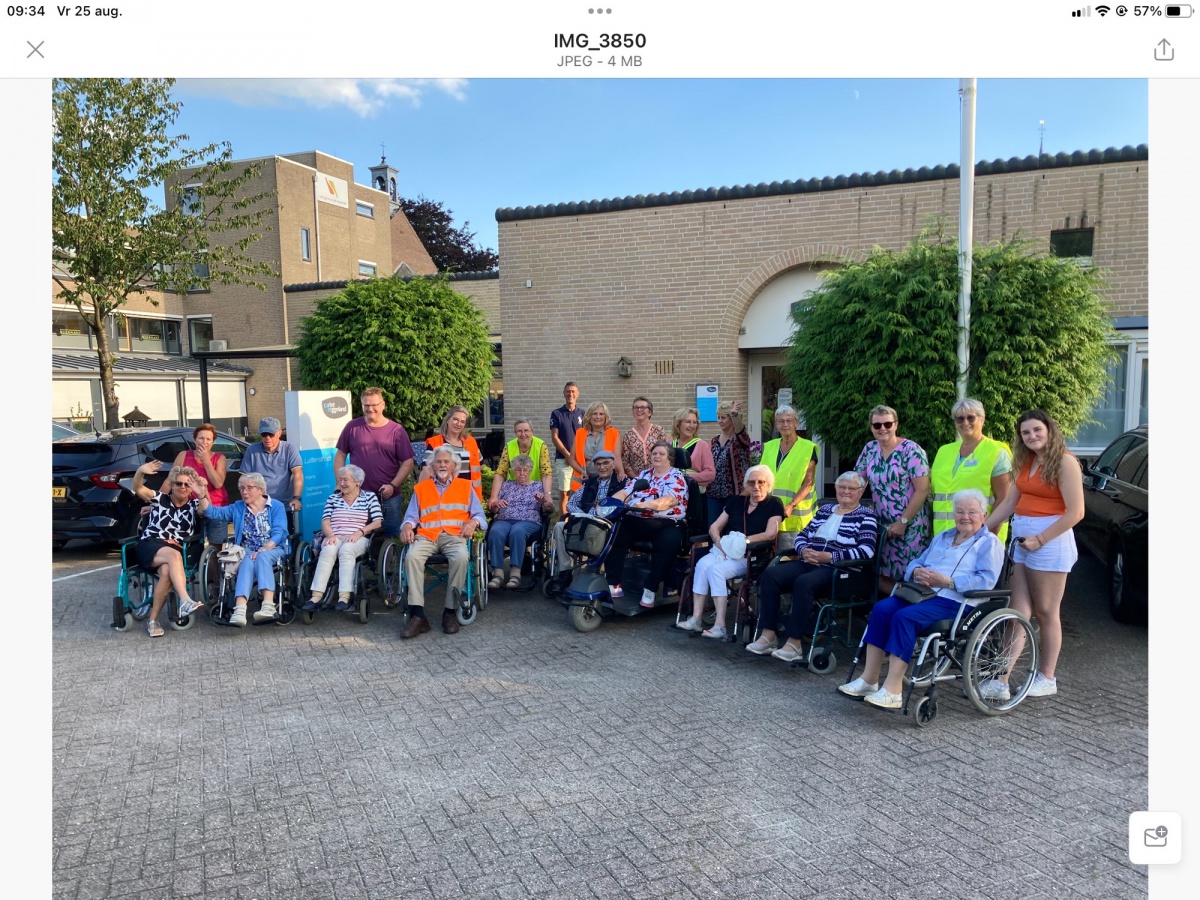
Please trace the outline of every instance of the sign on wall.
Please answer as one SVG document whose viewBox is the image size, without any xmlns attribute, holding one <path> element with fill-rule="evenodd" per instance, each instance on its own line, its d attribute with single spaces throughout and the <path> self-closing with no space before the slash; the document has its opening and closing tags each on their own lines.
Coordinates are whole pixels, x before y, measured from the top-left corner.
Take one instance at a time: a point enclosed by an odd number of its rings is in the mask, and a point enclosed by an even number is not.
<svg viewBox="0 0 1200 900">
<path fill-rule="evenodd" d="M 322 173 L 318 173 L 315 180 L 315 192 L 318 200 L 344 208 L 348 208 L 348 184 L 346 180 Z"/>
<path fill-rule="evenodd" d="M 299 451 L 304 473 L 304 483 L 300 527 L 301 534 L 307 537 L 319 529 L 325 502 L 335 489 L 334 459 L 336 452 L 336 443 L 343 428 L 351 419 L 351 394 L 347 391 L 285 391 L 285 409 L 287 438 Z"/>
<path fill-rule="evenodd" d="M 696 408 L 699 413 L 700 422 L 717 422 L 718 389 L 718 385 L 714 384 L 696 386 Z"/>
</svg>

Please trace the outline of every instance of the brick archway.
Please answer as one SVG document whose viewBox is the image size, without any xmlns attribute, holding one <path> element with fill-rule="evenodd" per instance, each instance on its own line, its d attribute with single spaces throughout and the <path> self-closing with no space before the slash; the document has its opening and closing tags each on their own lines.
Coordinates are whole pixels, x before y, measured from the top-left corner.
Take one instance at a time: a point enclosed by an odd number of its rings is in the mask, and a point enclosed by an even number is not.
<svg viewBox="0 0 1200 900">
<path fill-rule="evenodd" d="M 864 262 L 870 256 L 868 252 L 858 248 L 827 243 L 819 243 L 799 246 L 772 256 L 760 264 L 746 276 L 734 291 L 727 306 L 721 332 L 737 334 L 752 304 L 764 287 L 785 272 L 802 266 L 825 262 L 831 263 Z"/>
</svg>

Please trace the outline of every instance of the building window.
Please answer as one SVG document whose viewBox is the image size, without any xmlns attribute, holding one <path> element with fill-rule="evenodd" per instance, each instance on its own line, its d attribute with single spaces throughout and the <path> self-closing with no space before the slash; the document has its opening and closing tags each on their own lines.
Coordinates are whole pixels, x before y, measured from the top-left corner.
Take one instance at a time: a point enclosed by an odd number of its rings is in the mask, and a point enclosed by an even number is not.
<svg viewBox="0 0 1200 900">
<path fill-rule="evenodd" d="M 191 351 L 205 351 L 209 349 L 209 345 L 213 338 L 213 327 L 211 318 L 202 319 L 192 318 L 189 322 L 189 346 Z"/>
<path fill-rule="evenodd" d="M 198 216 L 202 215 L 204 210 L 203 199 L 200 193 L 200 184 L 189 185 L 184 187 L 180 196 L 180 207 L 185 215 L 194 216 Z"/>
<path fill-rule="evenodd" d="M 1094 227 L 1052 231 L 1050 235 L 1050 244 L 1053 254 L 1060 257 L 1091 260 L 1093 255 L 1094 235 Z"/>
<path fill-rule="evenodd" d="M 358 273 L 360 276 L 373 277 L 376 275 L 377 268 L 375 263 L 361 260 L 358 263 Z"/>
<path fill-rule="evenodd" d="M 56 349 L 91 349 L 94 345 L 89 329 L 80 312 L 75 309 L 53 309 L 52 314 L 52 347 Z"/>
<path fill-rule="evenodd" d="M 374 218 L 374 208 L 372 204 L 359 200 L 355 205 L 357 214 L 368 218 Z"/>
<path fill-rule="evenodd" d="M 1093 421 L 1081 427 L 1069 443 L 1072 448 L 1077 448 L 1084 452 L 1097 452 L 1105 447 L 1126 430 L 1148 422 L 1148 384 L 1149 374 L 1148 343 L 1143 339 L 1130 339 L 1112 345 L 1115 355 L 1106 368 L 1108 381 L 1098 402 L 1088 415 Z"/>
<path fill-rule="evenodd" d="M 301 256 L 303 261 L 311 261 L 310 230 L 303 226 L 300 230 L 300 234 Z"/>
<path fill-rule="evenodd" d="M 166 353 L 176 355 L 181 354 L 180 337 L 180 322 L 172 320 L 126 317 L 125 321 L 129 332 L 129 350 L 136 352 Z"/>
</svg>

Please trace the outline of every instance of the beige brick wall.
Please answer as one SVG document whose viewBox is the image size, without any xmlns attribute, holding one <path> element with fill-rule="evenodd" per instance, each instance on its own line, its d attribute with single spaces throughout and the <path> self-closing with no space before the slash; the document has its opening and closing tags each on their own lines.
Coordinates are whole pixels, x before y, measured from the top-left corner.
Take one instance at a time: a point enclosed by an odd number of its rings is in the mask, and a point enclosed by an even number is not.
<svg viewBox="0 0 1200 900">
<path fill-rule="evenodd" d="M 655 402 L 655 420 L 667 428 L 674 409 L 692 402 L 696 383 L 718 383 L 723 400 L 747 398 L 747 354 L 737 349 L 738 331 L 753 300 L 765 285 L 785 271 L 814 263 L 862 258 L 874 246 L 897 249 L 940 217 L 948 233 L 957 234 L 959 181 L 934 181 L 500 222 L 499 325 L 504 338 L 506 422 L 525 415 L 542 424 L 560 401 L 563 381 L 578 381 L 584 403 L 600 399 L 610 403 L 618 427 L 629 427 L 631 398 L 643 393 Z M 978 243 L 1008 239 L 1018 234 L 1045 242 L 1053 228 L 1079 227 L 1082 215 L 1095 229 L 1095 262 L 1107 272 L 1107 299 L 1114 316 L 1148 314 L 1147 162 L 1143 160 L 976 177 L 975 238 Z M 618 378 L 615 364 L 622 355 L 634 361 L 634 377 Z M 665 374 L 656 374 L 656 363 L 667 363 Z M 702 434 L 715 433 L 715 426 L 704 425 Z"/>
</svg>

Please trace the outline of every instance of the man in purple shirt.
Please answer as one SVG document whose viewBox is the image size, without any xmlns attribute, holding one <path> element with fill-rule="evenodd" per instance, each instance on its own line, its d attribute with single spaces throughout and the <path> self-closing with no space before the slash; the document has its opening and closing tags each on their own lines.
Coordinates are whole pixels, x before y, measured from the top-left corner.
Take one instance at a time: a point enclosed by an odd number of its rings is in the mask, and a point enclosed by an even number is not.
<svg viewBox="0 0 1200 900">
<path fill-rule="evenodd" d="M 565 404 L 553 411 L 550 416 L 550 431 L 555 450 L 555 459 L 553 465 L 553 492 L 558 504 L 560 519 L 565 519 L 567 514 L 567 504 L 571 494 L 570 488 L 572 471 L 568 460 L 572 454 L 576 431 L 583 426 L 583 410 L 578 408 L 579 390 L 575 382 L 568 382 L 563 389 Z"/>
<path fill-rule="evenodd" d="M 414 452 L 408 434 L 402 425 L 385 417 L 386 406 L 382 390 L 377 387 L 368 387 L 359 395 L 364 416 L 351 420 L 344 428 L 336 444 L 335 473 L 346 465 L 348 458 L 366 474 L 362 489 L 378 494 L 383 514 L 383 533 L 386 537 L 399 535 L 401 518 L 401 503 L 400 488 L 414 466 Z"/>
</svg>

